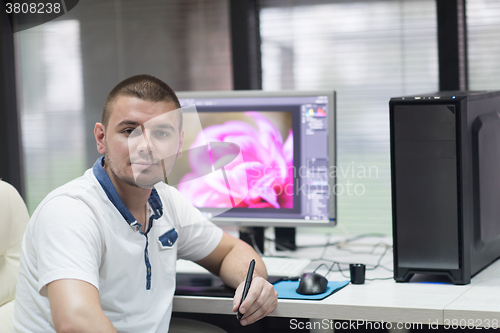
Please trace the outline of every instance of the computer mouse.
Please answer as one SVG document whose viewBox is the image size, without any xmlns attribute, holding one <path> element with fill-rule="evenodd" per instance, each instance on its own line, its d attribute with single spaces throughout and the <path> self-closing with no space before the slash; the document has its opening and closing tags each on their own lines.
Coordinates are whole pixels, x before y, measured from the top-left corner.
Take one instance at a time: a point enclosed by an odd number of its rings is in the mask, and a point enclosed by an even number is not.
<svg viewBox="0 0 500 333">
<path fill-rule="evenodd" d="M 320 294 L 326 292 L 328 280 L 320 274 L 316 273 L 304 273 L 300 279 L 299 286 L 296 290 L 297 293 L 305 295 L 313 295 Z"/>
</svg>

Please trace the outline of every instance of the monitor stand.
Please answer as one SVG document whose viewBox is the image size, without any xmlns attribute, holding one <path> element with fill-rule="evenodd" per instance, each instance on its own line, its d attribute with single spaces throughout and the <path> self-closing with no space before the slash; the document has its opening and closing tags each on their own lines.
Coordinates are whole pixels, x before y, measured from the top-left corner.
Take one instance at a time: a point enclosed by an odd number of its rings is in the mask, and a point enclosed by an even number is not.
<svg viewBox="0 0 500 333">
<path fill-rule="evenodd" d="M 296 250 L 296 228 L 275 227 L 275 248 L 277 251 L 292 250 Z M 239 233 L 240 239 L 244 241 L 253 247 L 256 245 L 262 254 L 264 251 L 264 227 L 249 227 L 245 228 L 240 228 Z M 254 238 L 252 241 L 252 237 Z"/>
<path fill-rule="evenodd" d="M 257 246 L 261 253 L 264 253 L 264 227 L 240 227 L 239 229 L 239 233 L 240 239 L 244 241 L 254 248 L 254 246 Z"/>
<path fill-rule="evenodd" d="M 291 250 L 294 251 L 296 250 L 296 228 L 275 227 L 275 247 L 277 251 Z"/>
</svg>

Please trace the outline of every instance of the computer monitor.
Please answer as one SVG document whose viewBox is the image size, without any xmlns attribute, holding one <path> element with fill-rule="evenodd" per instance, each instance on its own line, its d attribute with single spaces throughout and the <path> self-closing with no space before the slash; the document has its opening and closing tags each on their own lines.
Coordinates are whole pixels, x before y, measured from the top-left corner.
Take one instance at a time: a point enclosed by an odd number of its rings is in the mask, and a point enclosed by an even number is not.
<svg viewBox="0 0 500 333">
<path fill-rule="evenodd" d="M 225 225 L 289 227 L 294 226 L 333 226 L 337 223 L 335 187 L 336 150 L 335 119 L 335 91 L 296 91 L 276 92 L 254 91 L 218 91 L 216 92 L 181 92 L 177 94 L 182 107 L 195 106 L 206 141 L 229 141 L 239 146 L 244 163 L 248 189 L 246 197 L 236 205 L 231 206 L 219 199 L 215 185 L 210 183 L 210 179 L 200 178 L 190 182 L 181 182 L 176 186 L 180 192 L 216 224 Z M 186 173 L 173 176 L 180 180 L 191 172 L 194 164 L 191 160 L 191 166 L 180 167 L 172 172 Z M 184 149 L 188 150 L 197 139 L 197 132 L 184 137 Z"/>
</svg>

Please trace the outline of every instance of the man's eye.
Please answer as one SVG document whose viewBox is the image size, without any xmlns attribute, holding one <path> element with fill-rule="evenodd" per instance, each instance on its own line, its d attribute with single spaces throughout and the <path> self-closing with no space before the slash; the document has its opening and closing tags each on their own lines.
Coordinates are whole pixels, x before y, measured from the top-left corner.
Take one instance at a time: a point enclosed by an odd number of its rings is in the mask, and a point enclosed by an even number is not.
<svg viewBox="0 0 500 333">
<path fill-rule="evenodd" d="M 170 134 L 169 132 L 163 131 L 156 131 L 152 134 L 155 134 L 153 135 L 160 138 L 164 137 L 168 137 Z"/>
<path fill-rule="evenodd" d="M 123 132 L 124 133 L 128 136 L 136 136 L 141 134 L 141 131 L 140 130 L 136 130 L 132 128 L 126 128 L 128 129 L 124 129 Z"/>
</svg>

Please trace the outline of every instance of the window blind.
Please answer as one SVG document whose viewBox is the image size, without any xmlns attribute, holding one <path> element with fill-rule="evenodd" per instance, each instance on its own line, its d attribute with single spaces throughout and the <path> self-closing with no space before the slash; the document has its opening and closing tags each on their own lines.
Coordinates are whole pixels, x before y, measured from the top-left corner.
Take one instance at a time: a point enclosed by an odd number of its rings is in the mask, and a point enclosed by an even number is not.
<svg viewBox="0 0 500 333">
<path fill-rule="evenodd" d="M 125 78 L 139 74 L 150 74 L 164 80 L 175 90 L 230 90 L 232 86 L 232 73 L 230 53 L 228 7 L 227 1 L 211 0 L 143 0 L 87 0 L 80 2 L 73 10 L 53 21 L 16 34 L 16 57 L 21 121 L 26 179 L 27 205 L 31 213 L 51 190 L 83 174 L 84 170 L 90 167 L 99 155 L 93 134 L 94 125 L 101 120 L 101 112 L 107 95 L 115 85 Z"/>
<path fill-rule="evenodd" d="M 260 4 L 260 28 L 262 44 L 263 90 L 295 89 L 300 90 L 325 89 L 337 91 L 337 148 L 338 182 L 345 189 L 350 185 L 361 184 L 365 190 L 357 193 L 338 193 L 338 230 L 351 233 L 380 232 L 390 234 L 392 225 L 390 163 L 389 120 L 388 102 L 390 98 L 409 94 L 429 93 L 438 90 L 438 72 L 436 6 L 434 0 L 414 1 L 305 1 L 262 0 Z"/>
<path fill-rule="evenodd" d="M 496 0 L 466 0 L 466 19 L 468 42 L 468 61 L 469 83 L 469 89 L 474 90 L 500 90 L 500 2 Z"/>
<path fill-rule="evenodd" d="M 15 37 L 17 53 L 18 97 L 21 114 L 21 123 L 25 170 L 26 198 L 28 209 L 31 214 L 40 201 L 52 190 L 70 180 L 82 175 L 84 170 L 85 156 L 84 138 L 82 67 L 80 47 L 80 26 L 78 20 L 66 20 L 47 23 L 41 26 L 16 33 Z"/>
</svg>

